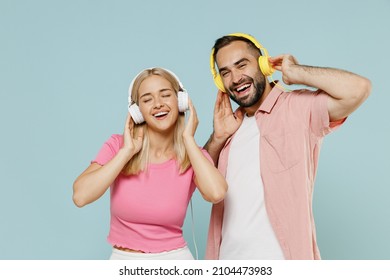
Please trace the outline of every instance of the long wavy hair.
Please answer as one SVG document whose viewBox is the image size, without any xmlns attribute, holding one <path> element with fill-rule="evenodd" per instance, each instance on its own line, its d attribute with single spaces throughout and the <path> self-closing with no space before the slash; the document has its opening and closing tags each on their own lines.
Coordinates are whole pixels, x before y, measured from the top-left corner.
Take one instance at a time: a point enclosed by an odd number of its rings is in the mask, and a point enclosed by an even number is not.
<svg viewBox="0 0 390 280">
<path fill-rule="evenodd" d="M 145 122 L 141 124 L 135 124 L 134 129 L 134 135 L 138 135 L 138 130 L 143 130 L 143 136 L 144 134 L 141 150 L 131 158 L 129 162 L 125 165 L 122 171 L 125 175 L 134 175 L 146 170 L 149 162 L 150 140 L 149 142 L 148 127 Z M 175 159 L 178 165 L 179 173 L 185 172 L 191 165 L 188 155 L 185 148 L 184 142 L 182 137 L 185 126 L 185 113 L 179 113 L 174 132 L 174 147 Z M 149 69 L 146 69 L 139 74 L 135 79 L 131 91 L 131 100 L 139 105 L 139 100 L 138 91 L 141 84 L 146 78 L 155 75 L 160 76 L 170 82 L 176 94 L 176 95 L 181 88 L 179 82 L 170 72 L 162 68 L 153 68 Z"/>
</svg>

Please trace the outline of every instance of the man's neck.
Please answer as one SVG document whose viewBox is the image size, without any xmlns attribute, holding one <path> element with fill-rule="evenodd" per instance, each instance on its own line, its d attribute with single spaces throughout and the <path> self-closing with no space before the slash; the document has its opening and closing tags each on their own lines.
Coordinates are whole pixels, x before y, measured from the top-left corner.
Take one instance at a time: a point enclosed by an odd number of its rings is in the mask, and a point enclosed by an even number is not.
<svg viewBox="0 0 390 280">
<path fill-rule="evenodd" d="M 253 116 L 267 97 L 273 88 L 274 84 L 271 85 L 271 83 L 267 82 L 263 93 L 259 101 L 255 104 L 249 107 L 244 108 L 246 115 L 249 117 Z"/>
</svg>

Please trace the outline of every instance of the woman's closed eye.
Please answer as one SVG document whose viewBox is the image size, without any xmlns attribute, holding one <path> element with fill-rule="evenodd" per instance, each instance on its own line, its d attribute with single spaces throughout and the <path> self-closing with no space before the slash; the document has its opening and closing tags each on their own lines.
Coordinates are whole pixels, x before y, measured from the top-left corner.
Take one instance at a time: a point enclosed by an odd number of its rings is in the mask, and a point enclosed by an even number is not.
<svg viewBox="0 0 390 280">
<path fill-rule="evenodd" d="M 142 101 L 144 103 L 148 103 L 153 100 L 152 99 L 152 98 L 143 98 Z"/>
</svg>

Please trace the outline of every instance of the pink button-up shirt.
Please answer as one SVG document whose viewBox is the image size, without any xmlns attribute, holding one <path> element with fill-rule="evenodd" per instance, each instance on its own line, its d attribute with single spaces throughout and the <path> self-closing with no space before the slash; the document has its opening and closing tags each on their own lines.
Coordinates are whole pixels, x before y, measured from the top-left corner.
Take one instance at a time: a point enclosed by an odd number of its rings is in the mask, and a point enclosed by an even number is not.
<svg viewBox="0 0 390 280">
<path fill-rule="evenodd" d="M 320 254 L 317 246 L 314 220 L 312 209 L 312 202 L 314 183 L 318 162 L 320 149 L 323 137 L 341 125 L 345 120 L 330 123 L 327 107 L 327 94 L 320 90 L 314 92 L 305 89 L 288 92 L 283 92 L 280 88 L 275 86 L 255 114 L 256 119 L 260 132 L 260 153 L 259 158 L 261 168 L 260 172 L 264 188 L 264 196 L 266 208 L 272 226 L 286 259 L 320 259 Z M 224 205 L 223 201 L 212 206 L 212 208 L 206 253 L 206 259 L 218 259 L 220 247 Z M 231 138 L 226 143 L 219 157 L 218 168 L 222 174 L 226 175 Z"/>
</svg>

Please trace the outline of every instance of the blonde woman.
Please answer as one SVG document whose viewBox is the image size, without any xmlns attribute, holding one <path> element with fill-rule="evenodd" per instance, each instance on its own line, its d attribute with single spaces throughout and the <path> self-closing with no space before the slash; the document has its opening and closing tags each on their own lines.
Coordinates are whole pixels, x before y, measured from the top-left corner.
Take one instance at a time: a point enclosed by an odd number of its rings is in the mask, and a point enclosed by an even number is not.
<svg viewBox="0 0 390 280">
<path fill-rule="evenodd" d="M 212 203 L 217 203 L 223 199 L 227 190 L 227 183 L 215 167 L 208 153 L 196 144 L 194 136 L 198 123 L 196 112 L 191 100 L 185 96 L 184 102 L 189 108 L 189 116 L 186 124 L 182 101 L 177 94 L 187 94 L 177 76 L 168 70 L 161 68 L 151 68 L 143 71 L 134 78 L 129 89 L 129 113 L 127 117 L 123 135 L 112 135 L 104 144 L 100 151 L 87 169 L 75 181 L 73 187 L 73 201 L 79 208 L 97 200 L 110 188 L 111 217 L 109 234 L 107 240 L 114 247 L 110 259 L 194 259 L 183 238 L 182 229 L 187 207 L 195 188 L 198 188 L 204 199 Z M 135 105 L 137 114 L 132 111 Z"/>
</svg>

